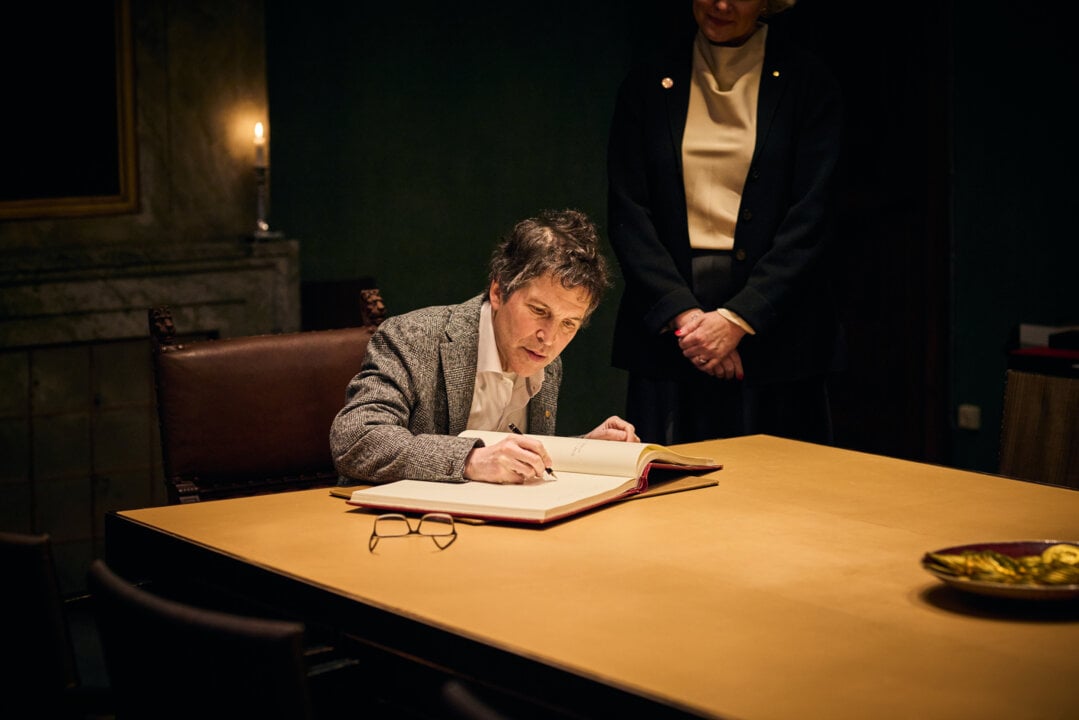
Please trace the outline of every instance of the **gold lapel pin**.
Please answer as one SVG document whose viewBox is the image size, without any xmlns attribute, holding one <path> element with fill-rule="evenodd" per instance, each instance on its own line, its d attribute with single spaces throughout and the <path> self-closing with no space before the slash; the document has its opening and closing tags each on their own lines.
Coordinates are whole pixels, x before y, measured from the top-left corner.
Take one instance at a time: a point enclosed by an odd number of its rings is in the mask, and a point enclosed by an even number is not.
<svg viewBox="0 0 1079 720">
<path fill-rule="evenodd" d="M 669 77 L 665 77 L 661 80 L 661 84 L 664 89 L 670 89 L 674 84 L 673 80 Z"/>
</svg>

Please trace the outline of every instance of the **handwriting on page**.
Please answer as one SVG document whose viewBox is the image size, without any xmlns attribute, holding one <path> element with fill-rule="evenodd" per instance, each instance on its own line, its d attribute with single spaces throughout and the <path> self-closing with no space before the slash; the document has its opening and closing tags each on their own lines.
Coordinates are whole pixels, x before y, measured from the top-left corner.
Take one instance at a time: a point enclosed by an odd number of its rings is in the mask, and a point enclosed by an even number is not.
<svg viewBox="0 0 1079 720">
<path fill-rule="evenodd" d="M 582 454 L 586 447 L 588 441 L 582 438 L 575 442 L 570 449 L 569 454 L 572 457 L 576 457 Z"/>
</svg>

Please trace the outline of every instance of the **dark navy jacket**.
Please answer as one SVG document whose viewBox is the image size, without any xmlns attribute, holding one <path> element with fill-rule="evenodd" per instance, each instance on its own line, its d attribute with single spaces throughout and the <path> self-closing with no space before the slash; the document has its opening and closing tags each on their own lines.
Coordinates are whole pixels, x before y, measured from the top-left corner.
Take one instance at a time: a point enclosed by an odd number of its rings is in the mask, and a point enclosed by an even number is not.
<svg viewBox="0 0 1079 720">
<path fill-rule="evenodd" d="M 770 27 L 758 99 L 756 144 L 745 185 L 736 226 L 733 260 L 736 291 L 723 305 L 743 317 L 757 332 L 739 343 L 747 384 L 797 379 L 838 369 L 842 361 L 842 335 L 832 295 L 830 218 L 835 171 L 841 151 L 842 102 L 837 82 L 820 60 L 791 43 L 779 27 Z M 688 36 L 677 48 L 649 59 L 631 71 L 619 90 L 608 149 L 609 238 L 621 267 L 625 285 L 617 316 L 612 357 L 613 366 L 664 378 L 695 371 L 682 356 L 671 333 L 660 332 L 678 313 L 701 305 L 691 291 L 691 263 L 681 149 L 689 98 L 693 38 Z"/>
</svg>

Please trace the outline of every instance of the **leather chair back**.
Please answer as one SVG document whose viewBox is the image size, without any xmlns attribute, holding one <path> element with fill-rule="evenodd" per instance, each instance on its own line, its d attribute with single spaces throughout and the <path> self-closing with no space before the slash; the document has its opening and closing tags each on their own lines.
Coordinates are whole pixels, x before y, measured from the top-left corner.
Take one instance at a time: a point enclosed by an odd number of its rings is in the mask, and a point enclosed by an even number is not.
<svg viewBox="0 0 1079 720">
<path fill-rule="evenodd" d="M 0 567 L 4 569 L 5 586 L 0 595 L 0 610 L 3 620 L 3 641 L 0 656 L 4 668 L 3 691 L 0 695 L 0 717 L 37 717 L 78 718 L 111 717 L 115 712 L 108 687 L 84 684 L 80 675 L 80 653 L 89 663 L 96 645 L 93 638 L 79 634 L 79 642 L 75 641 L 71 624 L 76 606 L 84 597 L 80 596 L 69 599 L 62 596 L 50 535 L 0 531 Z"/>
<path fill-rule="evenodd" d="M 91 563 L 87 581 L 92 597 L 106 665 L 116 701 L 118 718 L 276 718 L 282 720 L 306 720 L 313 717 L 313 704 L 303 650 L 305 626 L 300 622 L 244 616 L 200 607 L 151 593 L 118 575 L 100 558 Z"/>
<path fill-rule="evenodd" d="M 374 326 L 289 333 L 178 343 L 167 307 L 150 310 L 153 360 L 164 472 L 170 504 L 332 485 L 338 481 L 329 448 L 329 429 L 335 415 L 344 405 L 346 384 L 360 370 Z"/>
</svg>

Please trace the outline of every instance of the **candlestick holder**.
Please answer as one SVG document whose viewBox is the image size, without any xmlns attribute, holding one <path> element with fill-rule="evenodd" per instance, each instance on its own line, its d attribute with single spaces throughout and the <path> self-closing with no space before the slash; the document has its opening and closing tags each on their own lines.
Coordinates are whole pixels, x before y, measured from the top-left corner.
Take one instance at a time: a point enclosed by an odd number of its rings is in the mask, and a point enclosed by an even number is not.
<svg viewBox="0 0 1079 720">
<path fill-rule="evenodd" d="M 268 167 L 259 165 L 255 167 L 256 183 L 256 222 L 253 236 L 257 239 L 280 237 L 282 233 L 270 230 L 268 219 Z"/>
</svg>

